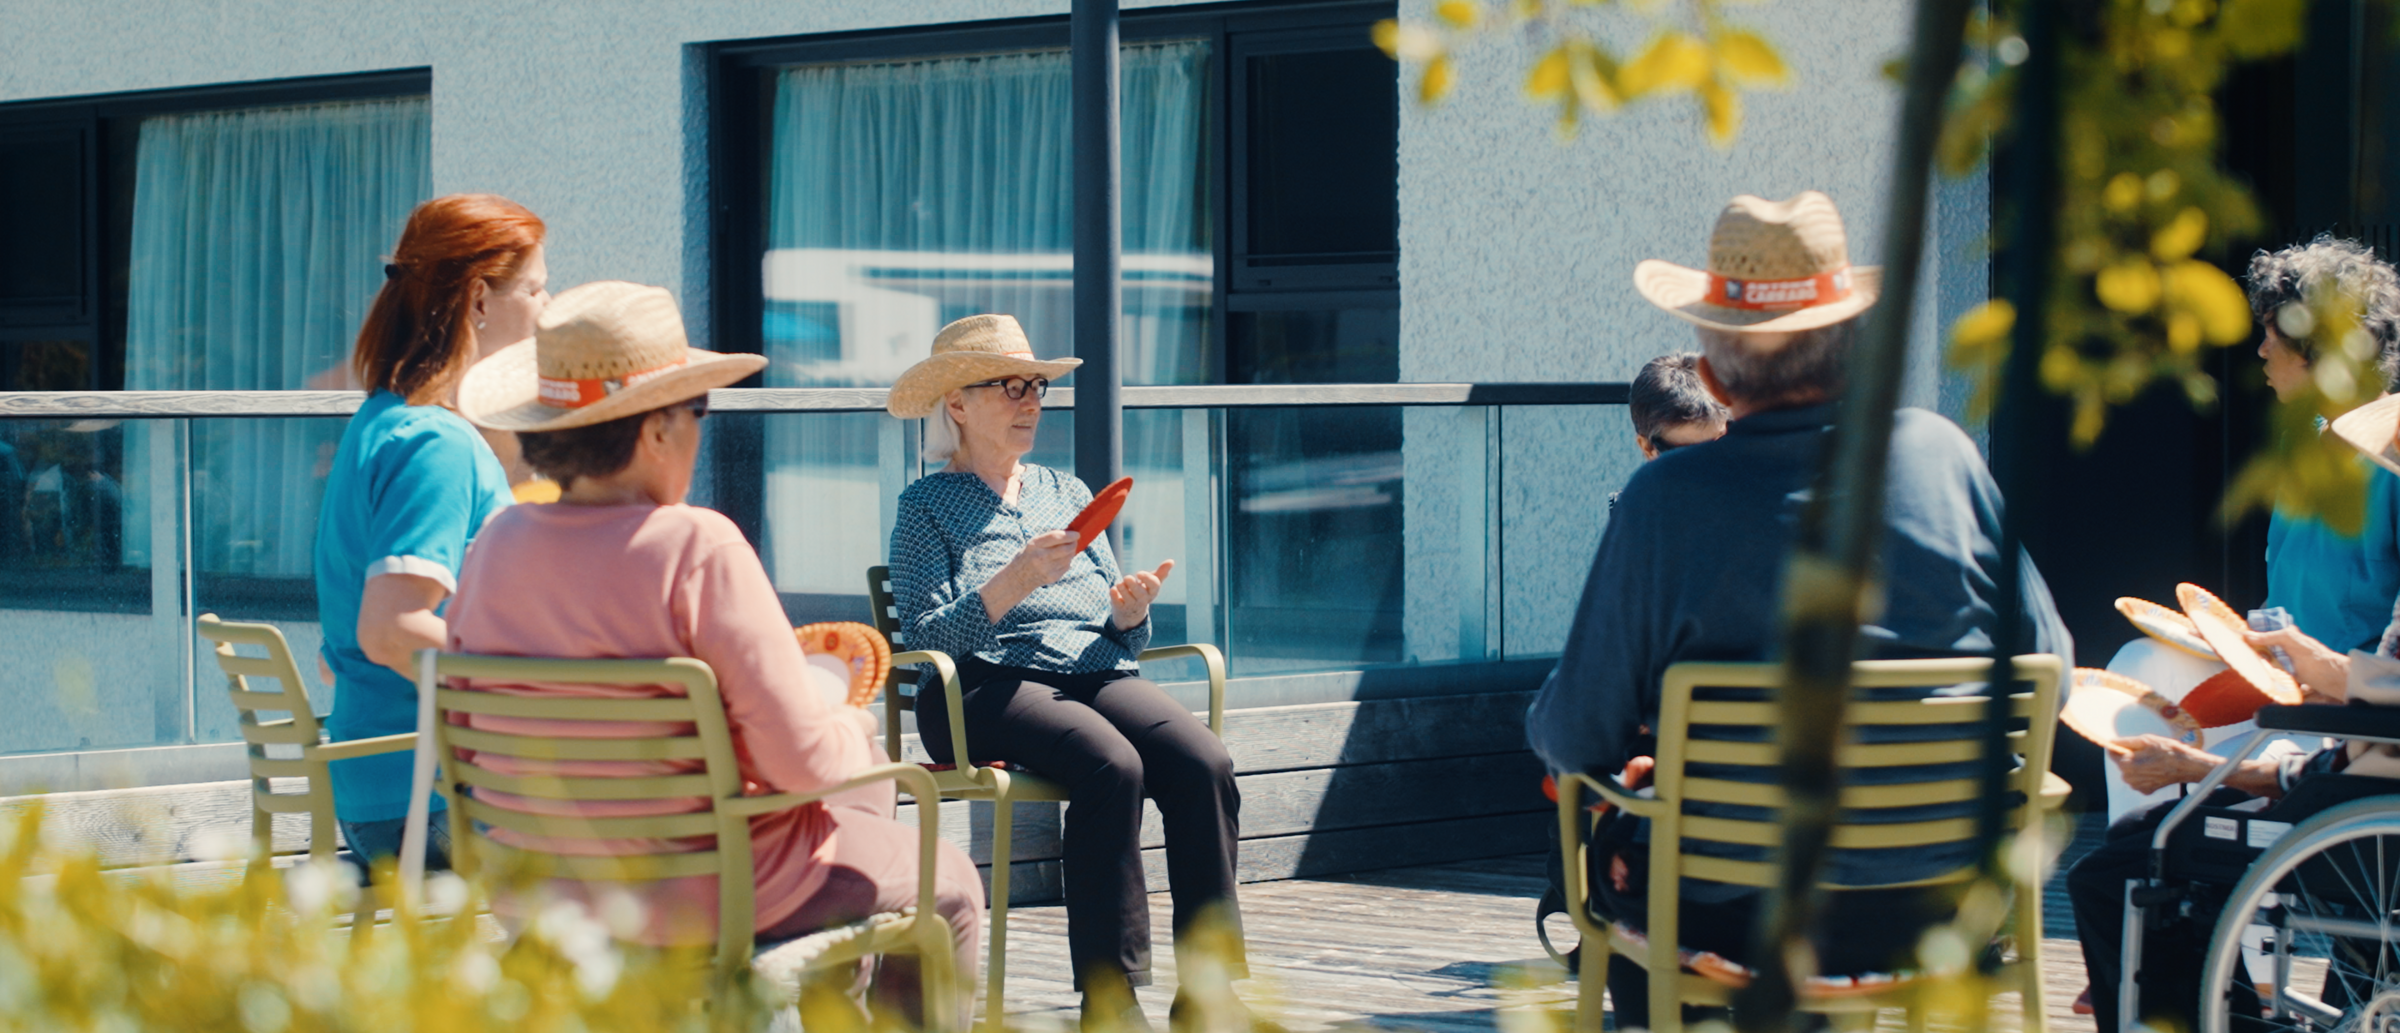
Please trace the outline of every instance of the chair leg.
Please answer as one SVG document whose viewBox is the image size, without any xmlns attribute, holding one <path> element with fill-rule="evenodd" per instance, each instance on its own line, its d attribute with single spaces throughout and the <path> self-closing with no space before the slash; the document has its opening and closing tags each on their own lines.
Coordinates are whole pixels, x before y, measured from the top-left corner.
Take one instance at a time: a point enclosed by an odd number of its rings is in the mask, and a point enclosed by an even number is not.
<svg viewBox="0 0 2400 1033">
<path fill-rule="evenodd" d="M 1602 1033 L 1607 976 L 1610 958 L 1609 946 L 1605 936 L 1587 936 L 1583 938 L 1579 956 L 1578 995 L 1573 1025 L 1575 1033 Z M 1627 1016 L 1618 1015 L 1620 1028 L 1632 1028 Z"/>
<path fill-rule="evenodd" d="M 993 801 L 991 898 L 987 933 L 989 945 L 986 998 L 985 1005 L 987 1033 L 1002 1033 L 1005 1029 L 1005 998 L 1006 926 L 1009 906 L 1012 853 L 1011 847 L 1013 803 L 1004 795 Z"/>
<path fill-rule="evenodd" d="M 2047 1017 L 2043 981 L 2043 930 L 2042 899 L 2039 887 L 2020 884 L 2016 890 L 2020 902 L 2016 935 L 2023 1017 L 2022 1026 L 2024 1033 L 2046 1033 Z"/>
</svg>

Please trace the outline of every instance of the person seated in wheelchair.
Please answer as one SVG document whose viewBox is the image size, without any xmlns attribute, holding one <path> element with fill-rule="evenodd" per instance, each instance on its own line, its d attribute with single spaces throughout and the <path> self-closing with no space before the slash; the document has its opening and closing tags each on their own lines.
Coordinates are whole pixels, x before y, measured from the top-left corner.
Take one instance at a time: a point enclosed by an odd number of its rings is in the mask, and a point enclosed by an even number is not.
<svg viewBox="0 0 2400 1033">
<path fill-rule="evenodd" d="M 2242 760 L 2204 803 L 2210 807 L 2255 809 L 2261 819 L 2292 825 L 2335 806 L 2373 796 L 2400 795 L 2400 758 L 2389 745 L 2332 742 L 2320 749 Z M 2151 852 L 2154 832 L 2179 801 L 2171 799 L 2120 818 L 2109 827 L 2103 843 L 2068 870 L 2067 885 L 2091 985 L 2095 1020 L 2101 1033 L 2119 1030 L 2126 883 L 2152 875 Z M 2394 621 L 2374 654 L 2357 649 L 2345 655 L 2296 628 L 2245 634 L 2255 648 L 2283 648 L 2308 703 L 2341 704 L 2360 697 L 2400 701 L 2400 620 Z M 2153 1028 L 2196 1029 L 2201 993 L 2199 972 L 2212 925 L 2201 920 L 2185 935 L 2150 934 L 2143 939 L 2141 1012 Z M 2147 735 L 2108 743 L 2109 756 L 2130 786 L 2142 793 L 2202 781 L 2227 759 L 2165 736 Z M 2238 1008 L 2251 987 L 2238 982 L 2231 988 Z"/>
<path fill-rule="evenodd" d="M 1081 364 L 1078 359 L 1038 360 L 1015 318 L 987 313 L 956 320 L 937 333 L 930 356 L 901 374 L 890 392 L 887 411 L 901 419 L 924 419 L 924 460 L 945 465 L 901 493 L 889 551 L 889 574 L 901 626 L 910 648 L 942 651 L 955 658 L 972 758 L 953 757 L 944 685 L 925 679 L 915 709 L 921 741 L 937 763 L 1018 764 L 1069 787 L 1063 847 L 1069 955 L 1076 987 L 1084 994 L 1083 1028 L 1149 1028 L 1129 990 L 1150 980 L 1151 930 L 1140 842 L 1143 796 L 1155 799 L 1162 817 L 1178 944 L 1203 920 L 1239 927 L 1235 887 L 1239 800 L 1230 756 L 1209 727 L 1140 672 L 1138 659 L 1152 635 L 1151 606 L 1174 563 L 1122 575 L 1105 535 L 1080 550 L 1078 533 L 1063 529 L 1094 496 L 1075 476 L 1020 461 L 1034 446 L 1048 384 Z M 1236 935 L 1227 962 L 1237 979 L 1245 972 Z M 1171 1026 L 1185 1020 L 1187 1002 L 1180 992 L 1170 1011 Z"/>
<path fill-rule="evenodd" d="M 693 478 L 708 390 L 737 382 L 762 367 L 764 358 L 690 349 L 672 297 L 662 288 L 598 281 L 558 294 L 541 317 L 535 339 L 502 351 L 474 368 L 460 390 L 460 413 L 479 426 L 519 433 L 526 461 L 563 486 L 557 503 L 510 507 L 491 520 L 468 551 L 449 612 L 448 643 L 454 652 L 568 658 L 694 657 L 714 670 L 745 783 L 759 791 L 804 793 L 830 786 L 884 761 L 872 712 L 831 703 L 817 684 L 827 673 L 808 662 L 758 556 L 730 519 L 684 502 Z M 784 940 L 915 904 L 919 874 L 918 833 L 895 820 L 895 787 L 877 784 L 751 820 L 756 910 L 752 922 L 760 941 Z M 713 875 L 646 883 L 647 943 L 707 942 L 718 926 Z M 956 844 L 943 842 L 937 863 L 937 908 L 952 930 L 959 974 L 973 974 L 984 903 L 976 867 Z M 952 1007 L 964 1029 L 976 981 L 961 977 L 955 1002 L 921 1002 L 914 958 L 894 957 L 874 980 L 879 1001 L 921 1022 L 924 1008 Z M 581 761 L 572 774 L 633 777 L 692 770 L 682 762 Z M 589 735 L 573 723 L 486 718 L 491 727 L 519 734 Z M 491 805 L 529 810 L 538 802 L 482 790 Z M 665 690 L 580 687 L 568 691 L 592 695 L 652 694 Z M 698 809 L 692 801 L 660 800 L 658 814 Z M 481 686 L 516 694 L 563 691 L 539 686 Z M 593 853 L 620 852 L 594 840 Z"/>
<path fill-rule="evenodd" d="M 1696 374 L 1731 412 L 1722 438 L 1674 450 L 1636 469 L 1611 512 L 1560 660 L 1527 713 L 1530 745 L 1552 770 L 1625 777 L 1633 789 L 1652 763 L 1638 744 L 1644 724 L 1656 727 L 1663 674 L 1679 661 L 1761 661 L 1776 653 L 1783 578 L 1793 533 L 1840 397 L 1852 342 L 1879 286 L 1879 269 L 1850 269 L 1840 217 L 1828 197 L 1811 191 L 1780 203 L 1740 196 L 1722 211 L 1712 235 L 1707 271 L 1648 261 L 1636 268 L 1635 283 L 1649 301 L 1696 326 L 1702 350 Z M 2028 631 L 2016 650 L 2071 655 L 2071 643 L 2040 574 L 2024 556 L 2000 557 L 2000 496 L 1973 442 L 1956 425 L 1930 412 L 1906 408 L 1894 414 L 1882 551 L 1889 603 L 1861 632 L 1874 659 L 1988 655 L 1999 606 L 1993 574 L 2003 562 L 2020 563 Z M 1948 905 L 1913 891 L 1859 891 L 1840 894 L 1821 923 L 1819 972 L 1847 975 L 1914 968 L 1913 950 L 1926 926 L 1947 916 Z M 1750 965 L 1757 891 L 1689 878 L 1682 883 L 1682 946 Z M 1962 847 L 1834 851 L 1831 876 L 1849 885 L 1884 885 L 1940 875 L 1976 861 Z M 1646 928 L 1647 853 L 1619 842 L 1592 849 L 1595 909 L 1603 919 Z M 1618 1015 L 1647 1015 L 1646 984 L 1637 965 L 1612 956 L 1608 988 Z M 1973 815 L 1970 803 L 1911 810 L 1905 821 Z M 1724 856 L 1765 861 L 1767 850 L 1727 845 Z M 1973 758 L 1963 758 L 1954 777 L 1974 777 Z M 1893 777 L 1924 778 L 1925 769 L 1911 767 Z"/>
</svg>

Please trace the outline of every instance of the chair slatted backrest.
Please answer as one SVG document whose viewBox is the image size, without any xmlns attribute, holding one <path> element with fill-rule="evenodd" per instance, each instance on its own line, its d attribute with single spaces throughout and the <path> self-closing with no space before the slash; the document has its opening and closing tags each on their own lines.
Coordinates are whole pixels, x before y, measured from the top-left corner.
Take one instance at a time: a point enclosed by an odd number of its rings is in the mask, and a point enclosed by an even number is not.
<svg viewBox="0 0 2400 1033">
<path fill-rule="evenodd" d="M 1684 876 L 1761 888 L 1775 885 L 1774 863 L 1733 859 L 1693 850 L 1701 842 L 1771 848 L 1782 842 L 1778 814 L 1787 799 L 1779 781 L 1778 703 L 1757 693 L 1727 694 L 1708 690 L 1773 690 L 1780 681 L 1780 667 L 1770 663 L 1680 663 L 1667 669 L 1662 689 L 1656 781 L 1660 798 L 1680 802 L 1659 819 L 1653 835 L 1682 845 L 1677 862 Z M 1880 809 L 1971 803 L 1981 795 L 1979 778 L 1954 775 L 1880 784 L 1849 777 L 1861 769 L 1972 763 L 1982 756 L 1986 696 L 1975 695 L 1893 700 L 1875 690 L 1942 689 L 1982 682 L 1989 673 L 1989 658 L 1865 661 L 1854 664 L 1852 698 L 1846 710 L 1845 741 L 1836 756 L 1846 775 L 1832 847 L 1867 849 L 1922 847 L 1970 842 L 1978 835 L 1974 816 L 1888 822 L 1860 821 Z M 2029 820 L 2049 763 L 2062 670 L 2057 657 L 2028 654 L 2014 659 L 2017 689 L 2008 695 L 2010 749 L 2024 760 L 2009 778 L 2015 800 L 2008 827 L 2019 829 Z M 1690 804 L 1738 805 L 1766 810 L 1759 818 L 1690 813 Z M 1973 866 L 1906 883 L 1840 886 L 1855 889 L 1954 882 L 1973 877 Z M 1705 776 L 1690 774 L 1693 765 L 1707 765 Z M 1706 698 L 1713 695 L 1746 695 L 1740 700 Z"/>
<path fill-rule="evenodd" d="M 742 795 L 743 787 L 716 679 L 708 664 L 693 658 L 594 660 L 444 654 L 438 658 L 434 729 L 441 769 L 437 784 L 450 803 L 456 866 L 462 875 L 495 860 L 515 874 L 615 883 L 714 875 L 719 884 L 715 958 L 721 976 L 748 964 L 753 942 L 754 877 L 748 818 L 723 806 Z M 694 800 L 700 809 L 639 816 L 565 816 L 505 808 L 475 797 L 480 789 L 556 804 L 599 805 Z M 537 762 L 694 762 L 695 771 L 617 776 L 509 773 L 486 763 L 495 756 Z M 502 829 L 555 846 L 558 840 L 660 840 L 657 851 L 598 856 L 500 844 L 475 829 Z M 575 695 L 567 691 L 520 694 L 451 687 L 460 680 L 512 686 L 672 686 L 683 694 L 633 698 Z M 574 722 L 587 736 L 525 735 L 468 725 L 476 717 Z M 601 731 L 610 722 L 645 726 L 618 737 Z M 674 840 L 712 839 L 709 849 L 688 850 Z M 658 735 L 661 722 L 683 730 Z"/>
<path fill-rule="evenodd" d="M 902 759 L 900 748 L 902 722 L 899 713 L 915 710 L 917 690 L 921 688 L 922 672 L 895 659 L 884 694 L 886 704 L 885 727 L 887 755 L 894 761 Z M 876 565 L 868 569 L 867 580 L 874 627 L 885 636 L 895 654 L 907 651 L 888 566 Z"/>
<path fill-rule="evenodd" d="M 264 853 L 272 853 L 272 814 L 305 813 L 312 815 L 310 853 L 317 859 L 331 859 L 337 851 L 333 803 L 326 762 L 303 752 L 320 743 L 323 733 L 290 647 L 282 632 L 271 624 L 227 622 L 206 613 L 196 620 L 196 633 L 212 642 L 217 663 L 226 677 L 230 700 L 238 713 L 238 726 L 244 739 L 252 785 L 253 837 Z M 273 792 L 271 778 L 306 778 L 306 792 L 280 794 Z M 249 646 L 264 650 L 265 656 L 244 656 L 235 647 Z M 283 747 L 288 756 L 272 756 L 269 747 Z"/>
</svg>

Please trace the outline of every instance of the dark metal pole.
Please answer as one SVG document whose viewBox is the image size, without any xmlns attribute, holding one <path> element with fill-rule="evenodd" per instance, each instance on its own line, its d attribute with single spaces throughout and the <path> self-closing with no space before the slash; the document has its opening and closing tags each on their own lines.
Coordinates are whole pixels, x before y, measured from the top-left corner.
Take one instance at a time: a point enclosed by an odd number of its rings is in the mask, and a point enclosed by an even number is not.
<svg viewBox="0 0 2400 1033">
<path fill-rule="evenodd" d="M 2051 289 L 2056 220 L 2060 39 L 2054 0 L 2027 0 L 2020 6 L 2019 29 L 2028 48 L 2016 82 L 2009 174 L 2013 225 L 2005 243 L 2007 292 L 2016 315 L 1991 428 L 1993 470 L 2005 504 L 1995 587 L 2001 600 L 1994 640 L 1992 684 L 1999 688 L 2015 681 L 2011 657 L 2026 628 L 2019 554 L 2032 516 L 2040 511 L 2040 480 L 2032 466 L 2042 426 L 2052 422 L 2039 381 L 2039 357 L 2048 344 L 2046 302 Z M 2015 761 L 2007 740 L 2009 717 L 2002 693 L 1994 692 L 1984 721 L 1984 761 L 1978 831 L 1986 873 L 1996 877 L 2002 868 L 1997 850 L 2008 808 L 2007 779 Z"/>
<path fill-rule="evenodd" d="M 1736 995 L 1735 1017 L 1744 1033 L 1763 1033 L 1800 1027 L 1793 1007 L 1798 976 L 1791 963 L 1812 964 L 1807 939 L 1817 906 L 1817 882 L 1839 803 L 1837 756 L 1861 620 L 1880 607 L 1880 557 L 1890 436 L 1904 372 L 1926 226 L 1932 159 L 1946 101 L 1960 62 L 1972 0 L 1917 0 L 1899 117 L 1883 246 L 1883 289 L 1850 361 L 1848 384 L 1787 572 L 1784 594 L 1780 748 L 1787 799 L 1779 883 L 1769 889 L 1756 940 L 1760 977 Z"/>
<path fill-rule="evenodd" d="M 1074 354 L 1084 361 L 1072 380 L 1075 390 L 1075 463 L 1077 475 L 1095 492 L 1119 477 L 1122 466 L 1120 377 L 1118 367 L 1121 298 L 1121 208 L 1120 187 L 1118 9 L 1117 0 L 1074 0 L 1071 17 L 1074 218 L 1073 229 Z M 1113 525 L 1110 532 L 1112 550 L 1119 545 Z"/>
</svg>

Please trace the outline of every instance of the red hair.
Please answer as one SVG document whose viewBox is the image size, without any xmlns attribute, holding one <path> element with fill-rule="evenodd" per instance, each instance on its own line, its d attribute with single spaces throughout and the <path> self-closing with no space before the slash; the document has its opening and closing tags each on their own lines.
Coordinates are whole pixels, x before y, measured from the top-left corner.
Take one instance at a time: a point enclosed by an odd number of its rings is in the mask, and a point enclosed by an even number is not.
<svg viewBox="0 0 2400 1033">
<path fill-rule="evenodd" d="M 385 389 L 416 405 L 438 402 L 471 361 L 475 340 L 471 324 L 472 284 L 481 280 L 495 289 L 518 278 L 547 229 L 539 217 L 514 201 L 492 194 L 453 194 L 427 201 L 413 209 L 386 270 L 386 281 L 373 302 L 357 341 L 352 364 L 357 378 L 368 390 Z"/>
</svg>

